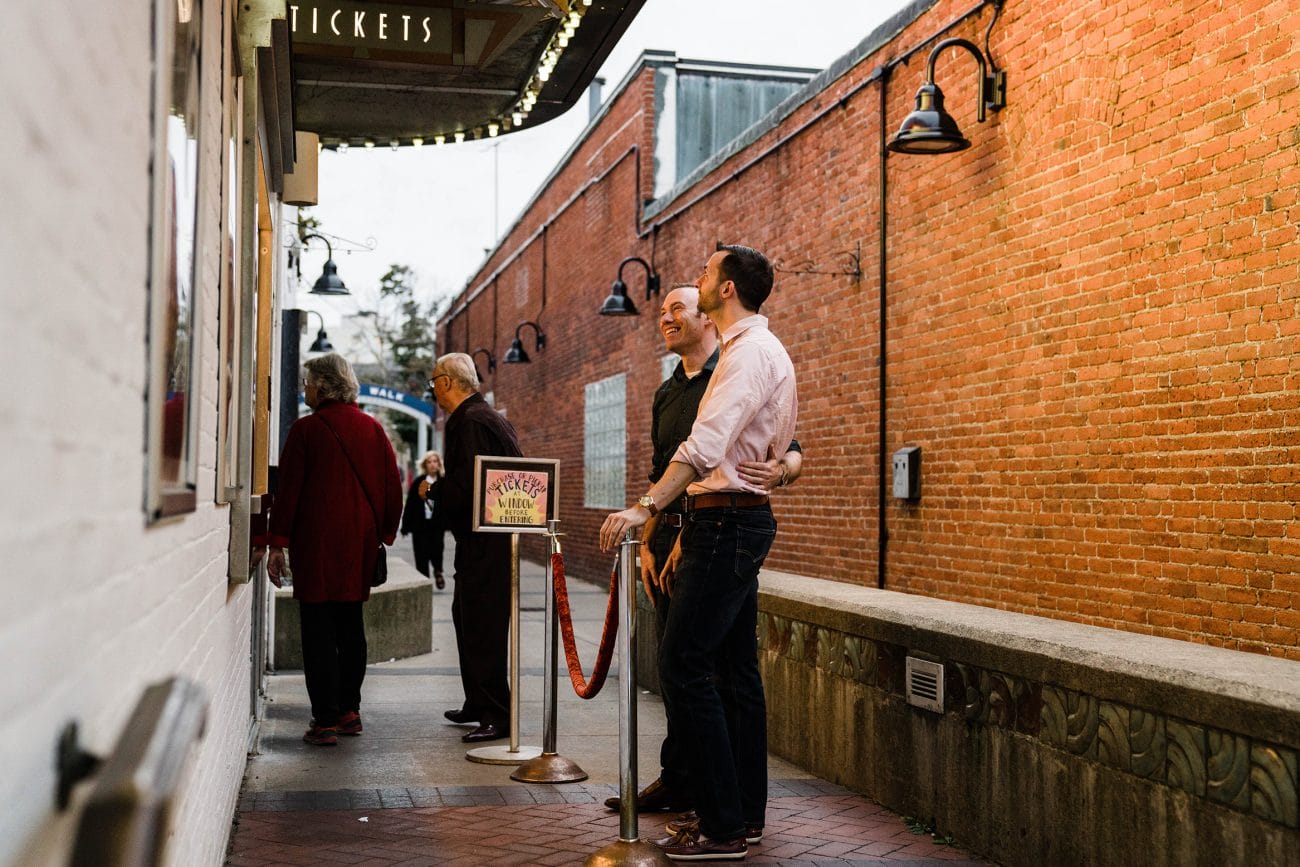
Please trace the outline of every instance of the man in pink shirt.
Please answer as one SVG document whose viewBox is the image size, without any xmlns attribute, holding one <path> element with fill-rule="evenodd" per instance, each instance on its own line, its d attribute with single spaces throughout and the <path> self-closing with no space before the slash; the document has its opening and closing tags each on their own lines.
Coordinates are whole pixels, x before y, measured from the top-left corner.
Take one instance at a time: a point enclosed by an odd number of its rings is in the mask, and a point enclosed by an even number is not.
<svg viewBox="0 0 1300 867">
<path fill-rule="evenodd" d="M 700 310 L 712 320 L 721 339 L 721 354 L 689 437 L 678 449 L 664 474 L 632 508 L 607 516 L 599 534 L 602 550 L 613 550 L 628 531 L 642 525 L 685 490 L 687 522 L 668 561 L 676 564 L 673 597 L 660 648 L 659 666 L 667 713 L 692 735 L 692 786 L 698 816 L 669 824 L 672 835 L 657 842 L 671 860 L 741 860 L 747 855 L 747 843 L 761 841 L 766 797 L 766 707 L 757 658 L 757 576 L 777 532 L 765 489 L 742 478 L 738 465 L 786 453 L 792 439 L 798 410 L 794 372 L 789 356 L 758 311 L 771 292 L 774 274 L 766 257 L 748 246 L 722 246 L 709 260 L 698 282 Z"/>
</svg>

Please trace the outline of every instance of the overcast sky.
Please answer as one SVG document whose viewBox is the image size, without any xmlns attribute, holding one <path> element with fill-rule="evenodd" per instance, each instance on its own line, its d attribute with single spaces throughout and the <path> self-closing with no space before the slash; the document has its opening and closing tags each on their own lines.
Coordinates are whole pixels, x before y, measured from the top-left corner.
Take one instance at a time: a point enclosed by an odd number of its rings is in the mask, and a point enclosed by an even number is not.
<svg viewBox="0 0 1300 867">
<path fill-rule="evenodd" d="M 331 326 L 356 309 L 371 307 L 380 276 L 395 262 L 411 266 L 416 274 L 418 291 L 426 300 L 458 293 L 559 160 L 586 126 L 589 106 L 583 98 L 568 113 L 537 128 L 459 145 L 366 149 L 354 147 L 343 154 L 325 150 L 319 160 L 319 205 L 306 210 L 332 235 L 363 243 L 373 238 L 374 251 L 342 252 L 350 245 L 334 243 L 336 265 L 354 297 L 321 298 L 308 293 L 326 257 L 318 241 L 304 254 L 297 300 L 286 305 L 318 310 Z M 681 58 L 823 68 L 848 51 L 909 0 L 648 0 L 601 69 L 607 97 L 646 49 L 673 51 Z M 285 219 L 294 220 L 295 209 L 285 208 Z"/>
</svg>

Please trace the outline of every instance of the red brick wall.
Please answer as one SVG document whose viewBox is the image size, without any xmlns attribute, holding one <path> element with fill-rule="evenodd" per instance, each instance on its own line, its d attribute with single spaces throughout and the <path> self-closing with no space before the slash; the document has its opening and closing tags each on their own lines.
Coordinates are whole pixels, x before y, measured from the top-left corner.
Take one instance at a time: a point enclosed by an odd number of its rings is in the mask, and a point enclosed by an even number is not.
<svg viewBox="0 0 1300 867">
<path fill-rule="evenodd" d="M 1300 8 L 1288 3 L 1026 3 L 1009 0 L 991 38 L 992 57 L 1008 73 L 1008 107 L 981 126 L 974 121 L 974 60 L 954 50 L 940 56 L 937 79 L 973 148 L 947 156 L 890 155 L 887 161 L 887 452 L 909 444 L 923 448 L 922 498 L 912 505 L 888 499 L 887 588 L 1300 659 L 1300 317 L 1299 205 Z M 562 459 L 562 512 L 569 575 L 604 580 L 611 562 L 593 546 L 603 511 L 582 509 L 583 384 L 628 372 L 629 500 L 641 493 L 649 461 L 648 414 L 662 351 L 650 302 L 635 320 L 595 316 L 624 255 L 653 256 L 665 283 L 694 278 L 717 240 L 753 244 L 789 269 L 843 270 L 860 244 L 863 276 L 781 273 L 766 313 L 792 353 L 800 379 L 800 437 L 808 456 L 803 480 L 775 497 L 780 534 L 770 567 L 874 587 L 877 573 L 880 83 L 861 84 L 878 65 L 909 50 L 969 7 L 940 1 L 874 56 L 869 56 L 716 171 L 637 226 L 637 195 L 650 196 L 653 77 L 646 71 L 628 87 L 472 284 L 476 289 L 505 264 L 451 326 L 453 350 L 488 344 L 501 356 L 522 319 L 539 319 L 549 342 L 528 367 L 501 366 L 491 383 L 531 454 Z M 909 110 L 924 72 L 924 50 L 889 77 L 885 128 L 891 133 Z M 641 147 L 639 185 L 629 156 L 564 210 L 561 206 L 634 145 Z M 548 219 L 546 305 L 542 310 L 541 239 L 520 247 Z M 988 10 L 949 33 L 982 44 Z M 629 290 L 639 305 L 644 298 L 638 271 Z M 830 108 L 783 144 L 779 140 Z"/>
</svg>

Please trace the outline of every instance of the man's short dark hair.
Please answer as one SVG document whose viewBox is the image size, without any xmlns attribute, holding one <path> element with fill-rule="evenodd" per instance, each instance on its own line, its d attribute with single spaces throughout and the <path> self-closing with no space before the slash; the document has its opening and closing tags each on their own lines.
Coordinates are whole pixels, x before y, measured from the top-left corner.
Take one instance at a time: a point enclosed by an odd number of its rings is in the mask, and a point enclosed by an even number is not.
<svg viewBox="0 0 1300 867">
<path fill-rule="evenodd" d="M 774 280 L 774 272 L 769 260 L 759 251 L 743 245 L 720 245 L 718 249 L 727 253 L 719 265 L 723 279 L 732 281 L 737 289 L 737 296 L 745 309 L 757 314 L 763 302 L 770 296 Z"/>
</svg>

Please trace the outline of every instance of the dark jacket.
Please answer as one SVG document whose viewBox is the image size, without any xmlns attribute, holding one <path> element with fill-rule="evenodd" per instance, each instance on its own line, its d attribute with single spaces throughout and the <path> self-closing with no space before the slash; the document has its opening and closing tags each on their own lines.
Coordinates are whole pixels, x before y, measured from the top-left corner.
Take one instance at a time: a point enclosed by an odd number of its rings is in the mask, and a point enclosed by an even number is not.
<svg viewBox="0 0 1300 867">
<path fill-rule="evenodd" d="M 268 544 L 289 548 L 294 597 L 304 602 L 367 601 L 379 540 L 392 545 L 399 525 L 403 496 L 394 451 L 383 427 L 355 405 L 324 400 L 315 412 L 296 421 L 289 431 L 279 463 L 279 486 L 269 523 Z"/>
<path fill-rule="evenodd" d="M 418 535 L 434 532 L 444 532 L 441 504 L 441 491 L 443 480 L 440 476 L 431 482 L 425 497 L 421 497 L 419 488 L 426 476 L 422 473 L 416 476 L 415 480 L 409 488 L 401 521 L 400 532 L 404 534 L 414 533 Z M 432 507 L 432 518 L 426 518 L 425 505 L 426 499 Z"/>
<path fill-rule="evenodd" d="M 518 457 L 522 455 L 514 427 L 479 395 L 475 393 L 466 398 L 449 416 L 445 425 L 445 474 L 442 487 L 443 522 L 459 542 L 471 532 L 475 457 L 479 455 L 489 456 Z"/>
</svg>

